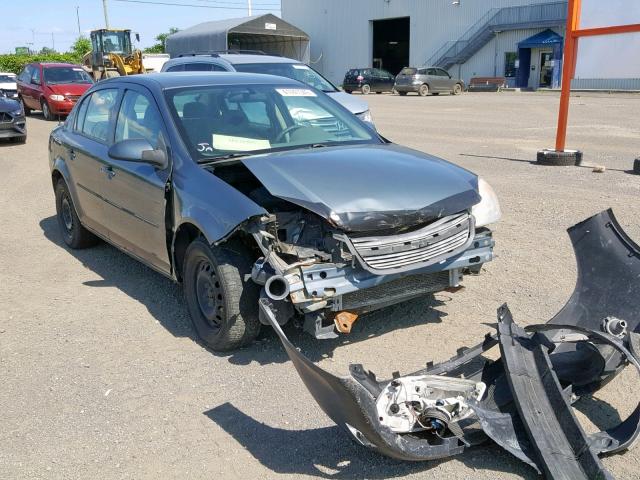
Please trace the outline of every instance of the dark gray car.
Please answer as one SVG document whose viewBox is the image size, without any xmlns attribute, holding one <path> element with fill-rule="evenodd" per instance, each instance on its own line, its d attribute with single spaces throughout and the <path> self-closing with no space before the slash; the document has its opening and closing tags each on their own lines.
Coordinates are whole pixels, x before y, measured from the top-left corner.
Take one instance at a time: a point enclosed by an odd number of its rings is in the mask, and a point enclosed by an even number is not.
<svg viewBox="0 0 640 480">
<path fill-rule="evenodd" d="M 281 325 L 295 317 L 303 319 L 305 328 L 319 339 L 335 336 L 334 327 L 344 332 L 359 313 L 458 285 L 466 272 L 478 272 L 482 264 L 492 259 L 493 240 L 487 225 L 500 218 L 499 204 L 490 186 L 473 174 L 436 157 L 391 144 L 328 96 L 297 81 L 266 75 L 192 72 L 130 76 L 101 81 L 84 95 L 64 124 L 51 133 L 50 163 L 59 225 L 65 242 L 72 248 L 88 247 L 100 237 L 170 278 L 183 283 L 187 307 L 200 338 L 210 348 L 228 351 L 252 340 L 267 320 L 258 316 L 258 297 L 267 297 Z"/>
<path fill-rule="evenodd" d="M 401 95 L 405 95 L 410 92 L 418 93 L 421 96 L 426 96 L 430 94 L 437 95 L 441 93 L 448 93 L 458 95 L 464 91 L 464 81 L 453 77 L 444 69 L 432 67 L 423 67 L 419 68 L 405 67 L 396 77 L 394 88 Z"/>
<path fill-rule="evenodd" d="M 21 101 L 9 97 L 2 91 L 0 91 L 0 139 L 9 139 L 20 142 L 25 142 L 27 137 L 26 120 Z"/>
</svg>

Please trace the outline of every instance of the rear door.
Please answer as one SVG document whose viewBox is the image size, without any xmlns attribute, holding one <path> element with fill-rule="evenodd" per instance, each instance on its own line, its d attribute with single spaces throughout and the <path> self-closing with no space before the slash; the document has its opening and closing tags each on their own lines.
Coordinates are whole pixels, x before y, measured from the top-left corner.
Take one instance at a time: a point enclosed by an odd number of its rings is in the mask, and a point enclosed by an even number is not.
<svg viewBox="0 0 640 480">
<path fill-rule="evenodd" d="M 442 83 L 441 83 L 443 91 L 447 91 L 449 92 L 453 91 L 455 81 L 454 81 L 446 70 L 437 67 L 436 72 L 440 78 Z"/>
<path fill-rule="evenodd" d="M 67 163 L 72 181 L 76 190 L 77 202 L 76 208 L 81 221 L 86 226 L 104 236 L 108 237 L 104 192 L 105 163 L 115 120 L 115 109 L 119 91 L 118 88 L 103 88 L 95 91 L 83 99 L 75 115 L 73 125 L 66 137 L 67 157 Z"/>
<path fill-rule="evenodd" d="M 170 273 L 170 265 L 167 244 L 167 234 L 165 224 L 165 189 L 170 173 L 170 167 L 160 170 L 149 164 L 112 159 L 107 156 L 104 175 L 107 218 L 107 227 L 109 231 L 109 238 L 120 247 L 165 273 Z M 146 139 L 154 149 L 158 148 L 163 149 L 168 154 L 166 143 L 167 135 L 163 119 L 151 93 L 143 87 L 129 84 L 124 92 L 117 116 L 114 135 L 114 143 L 131 139 Z"/>
<path fill-rule="evenodd" d="M 443 78 L 437 74 L 437 68 L 429 68 L 426 70 L 427 76 L 427 82 L 430 88 L 430 91 L 438 93 L 443 91 L 444 87 L 443 82 Z"/>
<path fill-rule="evenodd" d="M 395 82 L 395 77 L 389 72 L 385 70 L 380 69 L 382 81 L 384 86 L 384 91 L 388 91 L 392 90 L 393 87 Z"/>
</svg>

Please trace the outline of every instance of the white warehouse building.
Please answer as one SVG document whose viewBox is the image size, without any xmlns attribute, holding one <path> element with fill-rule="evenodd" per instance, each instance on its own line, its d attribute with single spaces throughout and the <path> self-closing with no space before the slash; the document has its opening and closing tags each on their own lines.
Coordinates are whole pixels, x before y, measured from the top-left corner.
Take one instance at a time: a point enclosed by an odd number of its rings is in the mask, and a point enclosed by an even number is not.
<svg viewBox="0 0 640 480">
<path fill-rule="evenodd" d="M 311 65 L 336 84 L 341 84 L 348 69 L 371 67 L 384 69 L 395 75 L 405 66 L 428 66 L 441 67 L 468 83 L 472 77 L 505 77 L 509 86 L 527 88 L 558 88 L 561 81 L 562 57 L 567 11 L 567 1 L 533 0 L 281 0 L 282 19 L 305 31 L 310 38 Z M 615 79 L 575 78 L 573 88 L 640 90 L 640 78 Z"/>
</svg>

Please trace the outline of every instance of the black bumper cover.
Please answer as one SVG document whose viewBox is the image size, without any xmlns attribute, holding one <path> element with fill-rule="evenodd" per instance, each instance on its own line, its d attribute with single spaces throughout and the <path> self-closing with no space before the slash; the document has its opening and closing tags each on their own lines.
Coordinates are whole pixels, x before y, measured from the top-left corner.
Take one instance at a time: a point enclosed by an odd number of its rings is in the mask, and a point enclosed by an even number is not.
<svg viewBox="0 0 640 480">
<path fill-rule="evenodd" d="M 636 440 L 640 431 L 640 404 L 629 417 L 614 428 L 591 435 L 584 433 L 569 405 L 580 395 L 593 393 L 615 377 L 626 365 L 631 364 L 640 372 L 637 358 L 640 342 L 637 300 L 640 296 L 640 248 L 624 232 L 609 209 L 568 229 L 578 264 L 578 278 L 575 291 L 563 309 L 547 323 L 522 329 L 515 324 L 506 305 L 498 309 L 498 331 L 473 348 L 461 350 L 456 357 L 436 365 L 429 363 L 426 368 L 410 375 L 441 375 L 466 378 L 484 382 L 488 392 L 471 406 L 474 414 L 444 435 L 433 436 L 395 433 L 379 423 L 376 411 L 376 399 L 390 381 L 380 381 L 360 365 L 350 365 L 350 376 L 337 377 L 319 368 L 298 351 L 289 341 L 275 319 L 266 300 L 259 305 L 275 330 L 300 377 L 323 411 L 357 442 L 386 456 L 407 461 L 423 461 L 451 456 L 490 438 L 509 452 L 551 478 L 611 478 L 598 459 L 599 454 L 616 452 L 629 448 Z M 500 346 L 501 358 L 494 362 L 481 354 L 496 345 Z M 621 321 L 627 322 L 622 332 L 606 329 L 607 322 Z"/>
</svg>

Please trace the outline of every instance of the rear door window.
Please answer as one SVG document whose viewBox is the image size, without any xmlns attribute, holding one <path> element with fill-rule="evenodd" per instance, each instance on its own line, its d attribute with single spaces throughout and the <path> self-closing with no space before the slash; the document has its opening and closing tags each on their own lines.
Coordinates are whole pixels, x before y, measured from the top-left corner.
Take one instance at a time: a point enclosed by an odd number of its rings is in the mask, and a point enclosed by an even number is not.
<svg viewBox="0 0 640 480">
<path fill-rule="evenodd" d="M 449 78 L 449 76 L 448 72 L 442 69 L 436 69 L 437 75 L 440 76 L 444 77 Z"/>
<path fill-rule="evenodd" d="M 184 64 L 184 70 L 187 71 L 212 71 L 213 69 L 213 65 L 208 63 L 200 62 L 192 62 L 194 63 L 190 63 Z"/>
<path fill-rule="evenodd" d="M 113 124 L 114 110 L 118 93 L 118 89 L 105 89 L 94 92 L 84 103 L 87 103 L 86 113 L 82 124 L 81 133 L 102 143 L 109 144 L 109 133 Z"/>
<path fill-rule="evenodd" d="M 168 68 L 167 68 L 166 72 L 173 72 L 184 71 L 184 64 L 177 64 L 179 65 L 174 65 Z"/>
</svg>

